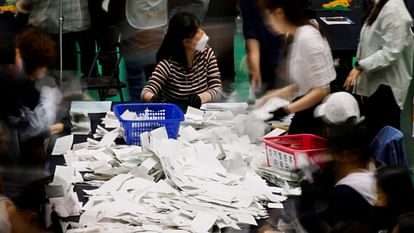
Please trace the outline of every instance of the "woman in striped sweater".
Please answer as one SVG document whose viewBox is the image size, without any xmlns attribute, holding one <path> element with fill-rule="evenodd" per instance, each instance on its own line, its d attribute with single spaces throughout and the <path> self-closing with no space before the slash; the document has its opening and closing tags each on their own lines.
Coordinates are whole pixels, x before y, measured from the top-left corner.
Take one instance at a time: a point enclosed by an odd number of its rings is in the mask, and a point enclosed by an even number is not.
<svg viewBox="0 0 414 233">
<path fill-rule="evenodd" d="M 199 20 L 193 15 L 189 13 L 179 13 L 171 18 L 168 29 L 162 44 L 157 54 L 157 59 L 158 63 L 148 82 L 141 93 L 142 102 L 151 102 L 155 103 L 168 102 L 177 104 L 184 110 L 189 106 L 198 108 L 204 103 L 218 100 L 222 92 L 222 87 L 221 80 L 216 58 L 212 49 L 207 45 L 208 37 L 205 32 L 201 29 Z"/>
</svg>

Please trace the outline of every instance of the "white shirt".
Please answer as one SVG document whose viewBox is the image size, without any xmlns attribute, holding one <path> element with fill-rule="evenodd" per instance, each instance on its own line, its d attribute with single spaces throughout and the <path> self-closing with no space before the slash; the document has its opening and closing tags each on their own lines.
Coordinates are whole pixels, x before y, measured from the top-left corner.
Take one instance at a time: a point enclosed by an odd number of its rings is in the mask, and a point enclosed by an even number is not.
<svg viewBox="0 0 414 233">
<path fill-rule="evenodd" d="M 289 80 L 299 86 L 299 90 L 296 96 L 303 96 L 313 88 L 320 87 L 327 87 L 336 77 L 336 73 L 334 68 L 333 59 L 329 45 L 327 41 L 314 26 L 308 25 L 298 27 L 290 50 L 289 57 Z"/>
<path fill-rule="evenodd" d="M 371 96 L 378 88 L 382 84 L 391 87 L 396 102 L 402 110 L 413 73 L 413 66 L 414 44 L 413 36 L 411 32 L 412 20 L 403 0 L 389 0 L 384 6 L 376 19 L 371 26 L 365 25 L 361 28 L 360 41 L 357 56 L 359 60 L 359 64 L 363 70 L 358 79 L 354 92 L 359 95 L 366 96 Z"/>
<path fill-rule="evenodd" d="M 366 201 L 372 205 L 374 205 L 375 202 L 377 198 L 376 191 L 376 180 L 374 175 L 373 172 L 356 172 L 350 174 L 338 181 L 336 185 L 334 186 L 342 185 L 346 185 L 352 188 L 360 194 Z"/>
</svg>

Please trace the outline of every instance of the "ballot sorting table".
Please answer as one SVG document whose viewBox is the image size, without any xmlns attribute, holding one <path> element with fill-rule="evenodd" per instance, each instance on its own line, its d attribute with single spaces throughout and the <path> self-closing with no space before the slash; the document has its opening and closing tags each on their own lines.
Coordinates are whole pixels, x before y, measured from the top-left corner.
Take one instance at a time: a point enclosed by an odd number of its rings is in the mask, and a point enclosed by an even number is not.
<svg viewBox="0 0 414 233">
<path fill-rule="evenodd" d="M 75 183 L 74 190 L 77 194 L 79 201 L 85 204 L 88 200 L 88 196 L 85 194 L 85 190 L 92 190 L 97 188 L 88 184 L 82 183 Z M 259 227 L 263 225 L 266 221 L 266 219 L 262 219 L 257 222 L 257 226 L 251 226 L 243 224 L 240 224 L 241 230 L 237 231 L 232 229 L 228 227 L 223 227 L 227 230 L 224 232 L 256 232 Z M 50 159 L 50 169 L 53 174 L 57 165 L 64 165 L 65 163 L 63 156 L 52 156 Z M 102 117 L 103 118 L 106 114 L 89 114 L 91 122 L 91 129 L 93 133 L 96 129 Z M 277 219 L 281 216 L 281 211 L 280 207 L 274 209 L 266 208 L 262 210 L 266 211 L 271 217 L 271 219 Z M 92 137 L 92 132 L 88 135 L 74 135 L 74 144 L 87 141 L 87 137 Z M 67 221 L 75 222 L 79 221 L 79 216 L 71 216 L 73 217 L 62 218 Z M 224 132 L 226 131 L 225 126 L 220 129 Z M 249 219 L 245 220 L 246 223 L 252 220 Z M 247 216 L 240 216 L 239 215 L 240 219 Z M 117 142 L 122 144 L 122 140 Z M 224 194 L 227 191 L 223 190 Z M 188 133 L 188 127 L 186 132 Z M 200 219 L 196 220 L 200 222 Z"/>
</svg>

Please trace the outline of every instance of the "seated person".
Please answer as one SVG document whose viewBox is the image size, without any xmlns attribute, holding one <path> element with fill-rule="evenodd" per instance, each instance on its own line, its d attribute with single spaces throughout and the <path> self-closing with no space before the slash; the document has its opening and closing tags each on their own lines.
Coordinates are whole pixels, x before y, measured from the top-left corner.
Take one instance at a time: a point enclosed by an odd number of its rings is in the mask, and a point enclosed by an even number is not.
<svg viewBox="0 0 414 233">
<path fill-rule="evenodd" d="M 44 208 L 47 202 L 47 198 L 45 190 L 45 184 L 50 182 L 50 177 L 44 177 L 44 178 L 35 180 L 22 186 L 16 195 L 7 197 L 0 194 L 0 232 L 5 233 L 23 233 L 30 232 L 34 233 L 49 232 L 46 228 L 46 218 L 50 218 L 46 214 L 45 208 Z M 50 229 L 53 230 L 57 229 L 55 224 L 53 224 Z M 58 232 L 57 230 L 52 232 Z"/>
<path fill-rule="evenodd" d="M 316 108 L 315 113 L 315 117 L 321 117 L 326 124 L 325 135 L 328 143 L 328 147 L 335 164 L 334 168 L 335 184 L 332 190 L 328 195 L 328 207 L 324 215 L 333 228 L 338 224 L 351 221 L 355 221 L 364 224 L 369 224 L 371 211 L 376 199 L 376 180 L 373 172 L 368 168 L 371 161 L 371 153 L 369 149 L 369 139 L 368 134 L 363 126 L 357 102 L 355 98 L 350 94 L 345 92 L 337 92 L 326 97 L 323 103 Z"/>
<path fill-rule="evenodd" d="M 409 233 L 414 232 L 414 212 L 409 212 L 411 213 L 407 213 L 400 216 L 397 221 L 397 225 L 394 228 L 392 232 L 393 233 Z"/>
<path fill-rule="evenodd" d="M 376 199 L 374 173 L 367 168 L 371 159 L 367 134 L 363 129 L 363 119 L 360 115 L 357 101 L 352 95 L 346 92 L 336 92 L 325 97 L 322 104 L 318 105 L 314 112 L 314 116 L 321 119 L 324 124 L 323 134 L 328 141 L 328 147 L 333 160 L 326 164 L 322 170 L 314 171 L 311 178 L 302 180 L 300 184 L 302 192 L 300 198 L 297 212 L 300 223 L 305 230 L 310 233 L 319 233 L 330 232 L 331 228 L 338 232 L 364 232 L 369 225 L 371 209 Z"/>
<path fill-rule="evenodd" d="M 189 13 L 179 13 L 171 18 L 167 32 L 160 48 L 157 54 L 158 63 L 147 84 L 144 88 L 141 94 L 142 101 L 155 103 L 166 102 L 178 104 L 184 110 L 189 106 L 198 108 L 204 103 L 218 100 L 222 92 L 222 86 L 216 58 L 212 49 L 207 45 L 208 37 L 205 32 L 201 29 L 199 20 L 193 15 Z"/>
<path fill-rule="evenodd" d="M 373 213 L 372 220 L 375 224 L 375 231 L 384 230 L 391 232 L 392 228 L 396 225 L 398 216 L 402 215 L 402 214 L 414 211 L 414 187 L 411 179 L 411 175 L 408 169 L 404 167 L 386 167 L 378 170 L 376 174 L 377 184 L 377 199 Z"/>
</svg>

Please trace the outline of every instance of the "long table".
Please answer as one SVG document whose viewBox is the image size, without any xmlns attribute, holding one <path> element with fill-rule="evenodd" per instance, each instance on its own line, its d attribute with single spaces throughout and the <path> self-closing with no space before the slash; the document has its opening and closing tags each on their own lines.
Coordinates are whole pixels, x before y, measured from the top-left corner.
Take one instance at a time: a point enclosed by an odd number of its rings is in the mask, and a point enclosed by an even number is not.
<svg viewBox="0 0 414 233">
<path fill-rule="evenodd" d="M 241 225 L 242 229 L 241 231 L 232 229 L 226 229 L 226 233 L 234 233 L 259 232 L 259 228 L 265 225 L 270 223 L 276 227 L 278 219 L 282 218 L 283 212 L 279 209 L 268 209 L 269 219 L 261 219 L 257 221 L 258 225 L 256 226 L 245 225 Z M 91 132 L 87 135 L 74 135 L 74 144 L 81 143 L 86 141 L 88 137 L 92 137 L 94 133 L 102 118 L 105 117 L 105 113 L 98 113 L 94 114 L 88 114 L 91 122 Z M 88 196 L 82 191 L 87 190 L 96 189 L 96 187 L 83 183 L 78 183 L 74 185 L 74 190 L 77 194 L 79 201 L 85 204 L 88 200 Z M 54 175 L 56 166 L 61 165 L 65 165 L 65 160 L 62 154 L 57 156 L 49 156 L 48 162 L 50 173 Z M 61 218 L 61 220 L 71 222 L 78 222 L 80 216 L 69 216 L 71 217 Z M 122 138 L 120 142 L 117 138 L 117 144 L 123 144 L 125 143 Z M 296 199 L 294 199 L 288 202 L 290 203 Z"/>
<path fill-rule="evenodd" d="M 361 20 L 364 10 L 363 4 L 363 0 L 354 0 L 351 2 L 350 11 L 342 11 L 326 10 L 322 8 L 322 4 L 330 2 L 332 0 L 310 0 L 310 7 L 315 13 L 315 15 L 323 31 L 325 32 L 333 53 L 333 57 L 351 57 L 355 55 L 357 49 L 359 38 L 360 30 L 362 25 Z M 326 16 L 342 16 L 347 17 L 353 21 L 353 24 L 335 25 L 328 25 L 319 18 Z"/>
</svg>

